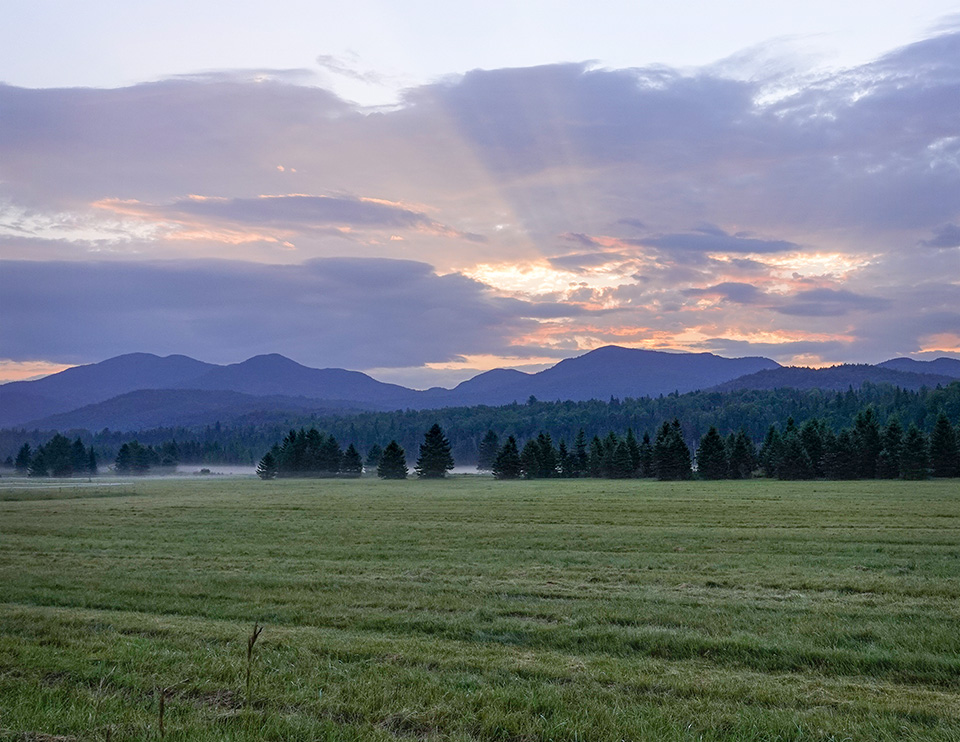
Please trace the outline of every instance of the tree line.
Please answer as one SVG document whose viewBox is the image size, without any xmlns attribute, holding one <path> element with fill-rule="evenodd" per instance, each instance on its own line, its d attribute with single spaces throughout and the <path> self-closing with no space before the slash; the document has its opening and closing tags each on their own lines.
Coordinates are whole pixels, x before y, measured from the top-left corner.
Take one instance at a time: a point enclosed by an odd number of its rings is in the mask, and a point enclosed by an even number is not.
<svg viewBox="0 0 960 742">
<path fill-rule="evenodd" d="M 8 462 L 18 474 L 36 477 L 58 477 L 90 476 L 98 474 L 98 463 L 96 454 L 92 446 L 87 448 L 79 437 L 72 442 L 65 436 L 57 433 L 43 445 L 32 448 L 28 442 L 21 446 L 15 458 Z"/>
</svg>

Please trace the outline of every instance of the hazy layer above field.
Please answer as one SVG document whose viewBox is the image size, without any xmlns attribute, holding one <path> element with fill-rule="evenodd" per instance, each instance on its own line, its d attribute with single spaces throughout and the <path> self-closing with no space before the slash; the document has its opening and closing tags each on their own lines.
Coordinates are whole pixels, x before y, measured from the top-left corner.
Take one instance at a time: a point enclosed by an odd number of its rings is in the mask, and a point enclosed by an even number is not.
<svg viewBox="0 0 960 742">
<path fill-rule="evenodd" d="M 65 498 L 0 500 L 0 740 L 38 733 L 102 740 L 108 727 L 117 740 L 158 734 L 158 688 L 166 691 L 165 732 L 168 739 L 700 739 L 956 739 L 960 734 L 960 495 L 957 481 L 848 483 L 564 481 L 499 483 L 481 477 L 439 481 L 136 481 L 126 496 L 89 487 Z M 253 702 L 244 701 L 245 640 L 255 620 L 267 625 L 255 651 Z"/>
</svg>

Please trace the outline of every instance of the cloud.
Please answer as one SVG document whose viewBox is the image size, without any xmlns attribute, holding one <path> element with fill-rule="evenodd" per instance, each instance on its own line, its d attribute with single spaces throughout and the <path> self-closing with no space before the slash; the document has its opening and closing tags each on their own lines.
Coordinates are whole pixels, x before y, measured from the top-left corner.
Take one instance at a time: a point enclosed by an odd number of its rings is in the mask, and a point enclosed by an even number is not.
<svg viewBox="0 0 960 742">
<path fill-rule="evenodd" d="M 800 250 L 800 245 L 784 240 L 766 240 L 730 235 L 715 227 L 701 228 L 691 233 L 680 233 L 663 235 L 658 237 L 634 240 L 638 244 L 670 251 L 681 251 L 748 254 L 753 253 L 772 253 Z"/>
<path fill-rule="evenodd" d="M 775 309 L 782 314 L 812 317 L 832 317 L 845 315 L 854 311 L 878 311 L 888 308 L 891 304 L 890 299 L 860 295 L 851 291 L 823 288 L 797 292 L 784 304 Z"/>
<path fill-rule="evenodd" d="M 939 249 L 960 247 L 960 226 L 953 224 L 946 224 L 935 231 L 933 238 L 925 240 L 920 240 L 919 245 L 926 247 L 937 248 Z"/>
<path fill-rule="evenodd" d="M 751 284 L 736 282 L 725 282 L 711 287 L 701 289 L 697 288 L 687 289 L 682 293 L 692 296 L 717 296 L 739 304 L 754 304 L 771 300 L 763 291 Z"/>
<path fill-rule="evenodd" d="M 0 278 L 6 318 L 0 329 L 0 346 L 11 360 L 54 358 L 67 362 L 87 362 L 139 349 L 159 353 L 181 353 L 216 362 L 237 361 L 257 353 L 279 352 L 311 365 L 357 368 L 407 366 L 446 361 L 469 352 L 499 353 L 509 349 L 510 338 L 536 326 L 531 317 L 557 317 L 585 313 L 581 308 L 497 298 L 481 283 L 457 274 L 438 276 L 428 264 L 411 261 L 338 258 L 314 260 L 298 266 L 275 266 L 235 261 L 98 262 L 94 263 L 11 261 L 0 262 Z"/>
</svg>

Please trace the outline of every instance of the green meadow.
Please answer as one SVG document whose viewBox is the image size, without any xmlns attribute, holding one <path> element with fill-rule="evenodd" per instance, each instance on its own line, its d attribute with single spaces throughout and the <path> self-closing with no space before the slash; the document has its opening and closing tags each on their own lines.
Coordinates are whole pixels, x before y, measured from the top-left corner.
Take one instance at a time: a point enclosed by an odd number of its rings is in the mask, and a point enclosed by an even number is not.
<svg viewBox="0 0 960 742">
<path fill-rule="evenodd" d="M 960 740 L 960 482 L 669 482 L 585 480 L 498 482 L 477 476 L 440 481 L 180 479 L 75 486 L 0 481 L 0 740 L 610 740 Z M 248 660 L 248 640 L 255 623 L 264 627 Z"/>
</svg>

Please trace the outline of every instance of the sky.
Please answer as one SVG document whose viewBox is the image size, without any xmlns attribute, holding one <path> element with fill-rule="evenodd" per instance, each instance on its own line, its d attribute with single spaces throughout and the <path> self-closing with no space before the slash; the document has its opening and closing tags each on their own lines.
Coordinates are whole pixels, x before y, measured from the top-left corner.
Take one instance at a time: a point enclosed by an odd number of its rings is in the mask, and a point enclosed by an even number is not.
<svg viewBox="0 0 960 742">
<path fill-rule="evenodd" d="M 0 38 L 0 381 L 31 377 L 129 352 L 178 353 L 221 364 L 275 351 L 312 367 L 345 367 L 418 388 L 448 386 L 494 366 L 535 370 L 604 345 L 772 358 L 782 363 L 812 365 L 960 355 L 960 4 L 945 2 L 677 2 L 438 2 L 266 3 L 148 2 L 7 2 Z"/>
</svg>

